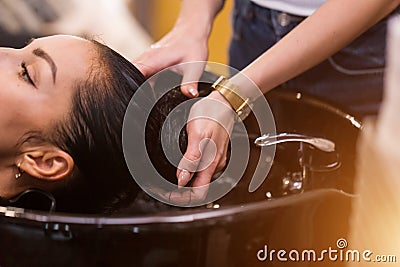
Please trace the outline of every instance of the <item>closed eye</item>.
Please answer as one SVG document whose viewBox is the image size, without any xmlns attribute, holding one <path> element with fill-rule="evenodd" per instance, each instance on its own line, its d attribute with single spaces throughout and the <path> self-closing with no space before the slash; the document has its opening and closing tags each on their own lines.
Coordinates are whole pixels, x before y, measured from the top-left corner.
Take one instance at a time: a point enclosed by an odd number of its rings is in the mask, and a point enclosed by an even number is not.
<svg viewBox="0 0 400 267">
<path fill-rule="evenodd" d="M 26 64 L 27 63 L 23 62 L 21 64 L 21 70 L 19 74 L 21 78 L 25 80 L 27 82 L 34 86 L 36 89 L 36 86 L 33 81 L 27 69 Z"/>
</svg>

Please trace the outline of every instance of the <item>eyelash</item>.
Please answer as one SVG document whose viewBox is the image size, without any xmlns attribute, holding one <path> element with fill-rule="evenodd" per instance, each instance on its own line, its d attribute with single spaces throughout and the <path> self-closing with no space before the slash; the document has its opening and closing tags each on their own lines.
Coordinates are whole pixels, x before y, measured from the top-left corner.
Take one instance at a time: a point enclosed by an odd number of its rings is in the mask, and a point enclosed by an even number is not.
<svg viewBox="0 0 400 267">
<path fill-rule="evenodd" d="M 36 85 L 34 83 L 30 76 L 26 66 L 26 64 L 27 63 L 23 62 L 22 61 L 21 66 L 20 76 L 26 80 L 28 82 L 34 86 Z"/>
</svg>

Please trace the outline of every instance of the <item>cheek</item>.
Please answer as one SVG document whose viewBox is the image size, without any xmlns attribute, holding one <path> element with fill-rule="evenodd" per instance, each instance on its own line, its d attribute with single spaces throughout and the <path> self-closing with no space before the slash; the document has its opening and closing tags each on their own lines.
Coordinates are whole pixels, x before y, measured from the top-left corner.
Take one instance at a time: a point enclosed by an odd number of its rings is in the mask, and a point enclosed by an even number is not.
<svg viewBox="0 0 400 267">
<path fill-rule="evenodd" d="M 3 126 L 7 121 L 7 117 L 9 121 L 19 122 L 22 113 L 26 112 L 26 109 L 29 96 L 24 93 L 24 89 L 22 85 L 18 83 L 14 83 L 13 85 L 9 84 L 0 83 L 1 84 L 0 89 L 0 122 Z"/>
<path fill-rule="evenodd" d="M 37 129 L 40 124 L 41 117 L 37 114 L 40 110 L 39 105 L 33 101 L 34 97 L 23 91 L 22 85 L 19 86 L 15 85 L 12 89 L 8 88 L 2 84 L 0 91 L 0 153 L 9 153 L 10 149 L 14 148 L 17 143 L 24 134 L 34 129 Z"/>
<path fill-rule="evenodd" d="M 11 88 L 6 84 L 2 83 L 0 89 L 0 129 L 3 131 L 8 129 L 6 127 L 10 126 L 10 124 L 15 118 L 16 113 L 18 113 L 19 103 L 18 99 L 17 94 L 14 93 L 16 89 L 17 88 Z"/>
<path fill-rule="evenodd" d="M 2 105 L 0 108 L 0 157 L 8 156 L 15 152 L 15 147 L 22 135 L 22 129 L 18 122 L 14 120 L 16 118 L 8 111 L 4 112 L 4 108 Z"/>
<path fill-rule="evenodd" d="M 0 108 L 0 158 L 9 157 L 15 155 L 18 151 L 16 150 L 17 146 L 25 134 L 32 131 L 41 129 L 39 128 L 41 118 L 32 114 L 31 110 L 25 108 L 24 105 L 18 106 L 8 106 L 1 105 Z"/>
<path fill-rule="evenodd" d="M 7 104 L 4 104 L 4 98 L 1 98 L 0 94 L 0 153 L 7 153 L 9 149 L 15 146 L 18 141 L 24 133 L 26 120 L 23 116 L 22 111 L 19 106 L 15 105 L 11 105 L 9 101 Z"/>
</svg>

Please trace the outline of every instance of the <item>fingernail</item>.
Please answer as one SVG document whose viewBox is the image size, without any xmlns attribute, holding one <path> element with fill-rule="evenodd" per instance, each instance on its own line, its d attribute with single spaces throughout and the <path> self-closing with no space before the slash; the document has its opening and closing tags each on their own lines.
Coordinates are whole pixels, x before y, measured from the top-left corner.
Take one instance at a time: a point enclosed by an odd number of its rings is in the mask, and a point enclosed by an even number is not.
<svg viewBox="0 0 400 267">
<path fill-rule="evenodd" d="M 188 87 L 190 88 L 188 90 L 190 94 L 194 97 L 198 96 L 197 95 L 197 90 L 192 87 Z"/>
<path fill-rule="evenodd" d="M 180 174 L 178 180 L 178 188 L 180 188 L 184 186 L 187 182 L 190 177 L 190 173 L 185 169 L 183 169 Z"/>
</svg>

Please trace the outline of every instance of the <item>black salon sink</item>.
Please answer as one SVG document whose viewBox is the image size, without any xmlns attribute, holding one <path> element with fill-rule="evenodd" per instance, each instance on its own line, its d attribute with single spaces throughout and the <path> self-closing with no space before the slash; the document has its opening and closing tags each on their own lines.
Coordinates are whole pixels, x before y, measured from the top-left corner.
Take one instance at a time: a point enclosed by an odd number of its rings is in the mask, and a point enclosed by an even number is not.
<svg viewBox="0 0 400 267">
<path fill-rule="evenodd" d="M 252 144 L 249 165 L 244 176 L 232 191 L 222 198 L 207 205 L 195 208 L 165 209 L 145 215 L 121 214 L 109 216 L 61 213 L 12 208 L 0 208 L 0 267 L 22 266 L 218 266 L 319 266 L 341 266 L 341 262 L 330 262 L 328 258 L 321 262 L 304 261 L 292 262 L 282 262 L 273 255 L 273 263 L 265 254 L 265 250 L 298 250 L 313 249 L 318 252 L 329 247 L 336 249 L 336 241 L 342 238 L 346 239 L 348 234 L 348 222 L 353 196 L 355 145 L 360 126 L 357 120 L 342 110 L 319 100 L 292 92 L 280 90 L 271 92 L 267 96 L 275 117 L 277 133 L 294 133 L 324 138 L 335 142 L 335 153 L 331 155 L 307 145 L 293 142 L 279 144 L 268 177 L 255 192 L 249 193 L 248 188 L 259 154 L 259 147 Z M 246 123 L 251 141 L 262 134 L 255 129 L 253 116 Z M 309 169 L 304 169 L 298 159 L 302 156 L 306 157 Z M 338 164 L 331 168 L 335 160 Z M 303 150 L 299 153 L 300 145 Z M 224 182 L 228 183 L 226 176 Z"/>
</svg>

